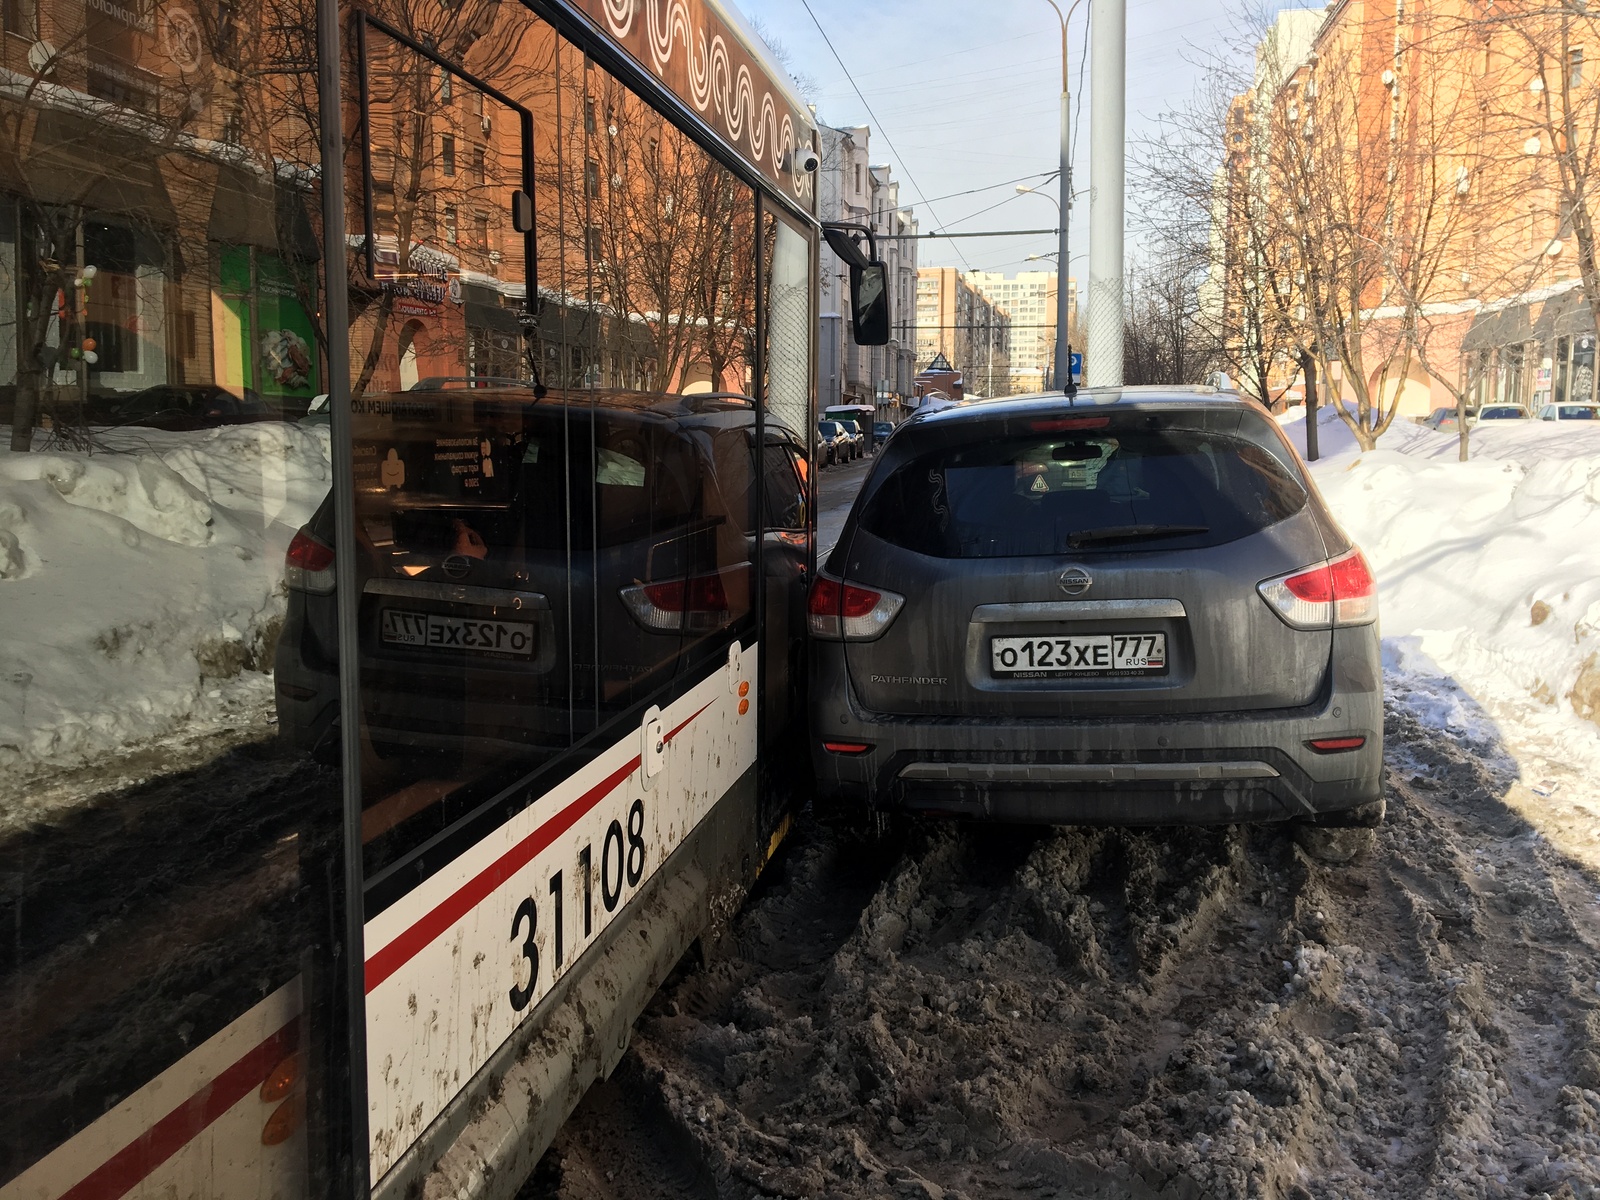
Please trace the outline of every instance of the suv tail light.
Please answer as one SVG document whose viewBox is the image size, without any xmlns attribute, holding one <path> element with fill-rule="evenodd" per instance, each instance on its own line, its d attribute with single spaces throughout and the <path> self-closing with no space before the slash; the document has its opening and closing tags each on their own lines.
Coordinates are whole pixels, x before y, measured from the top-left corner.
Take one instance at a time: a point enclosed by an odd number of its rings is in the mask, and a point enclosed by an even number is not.
<svg viewBox="0 0 1600 1200">
<path fill-rule="evenodd" d="M 904 603 L 904 597 L 881 589 L 868 589 L 819 573 L 812 587 L 808 601 L 808 621 L 811 635 L 828 640 L 867 641 L 877 638 L 886 630 Z"/>
<path fill-rule="evenodd" d="M 332 594 L 335 590 L 334 550 L 304 528 L 298 531 L 288 547 L 285 562 L 285 583 L 290 588 L 320 595 Z"/>
<path fill-rule="evenodd" d="M 732 617 L 721 575 L 713 573 L 704 575 L 633 585 L 622 589 L 620 595 L 635 620 L 648 631 L 666 633 L 706 633 L 722 628 Z"/>
<path fill-rule="evenodd" d="M 1286 623 L 1296 628 L 1310 629 L 1368 624 L 1377 618 L 1376 582 L 1368 564 L 1358 549 L 1354 548 L 1327 562 L 1259 583 L 1258 592 Z"/>
</svg>

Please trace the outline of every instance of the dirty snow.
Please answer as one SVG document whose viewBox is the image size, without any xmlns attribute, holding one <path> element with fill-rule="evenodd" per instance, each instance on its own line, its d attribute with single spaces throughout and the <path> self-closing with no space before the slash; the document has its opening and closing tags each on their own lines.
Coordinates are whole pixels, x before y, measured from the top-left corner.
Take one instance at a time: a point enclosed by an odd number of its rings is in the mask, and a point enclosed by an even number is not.
<svg viewBox="0 0 1600 1200">
<path fill-rule="evenodd" d="M 0 828 L 37 820 L 57 793 L 48 780 L 65 770 L 168 742 L 181 743 L 267 719 L 271 709 L 271 654 L 285 609 L 281 564 L 288 542 L 326 493 L 331 478 L 327 430 L 263 422 L 184 434 L 142 429 L 104 432 L 94 453 L 44 449 L 0 456 L 0 731 Z"/>
<path fill-rule="evenodd" d="M 1471 433 L 1469 462 L 1459 463 L 1457 436 L 1398 421 L 1380 440 L 1378 450 L 1363 454 L 1336 415 L 1325 409 L 1319 427 L 1324 457 L 1312 466 L 1315 480 L 1333 510 L 1369 558 L 1379 578 L 1386 673 L 1391 699 L 1415 715 L 1424 727 L 1480 743 L 1503 742 L 1512 779 L 1508 800 L 1563 849 L 1600 868 L 1600 615 L 1600 427 L 1539 421 L 1485 423 Z M 1283 421 L 1290 440 L 1303 447 L 1303 411 L 1297 409 Z"/>
</svg>

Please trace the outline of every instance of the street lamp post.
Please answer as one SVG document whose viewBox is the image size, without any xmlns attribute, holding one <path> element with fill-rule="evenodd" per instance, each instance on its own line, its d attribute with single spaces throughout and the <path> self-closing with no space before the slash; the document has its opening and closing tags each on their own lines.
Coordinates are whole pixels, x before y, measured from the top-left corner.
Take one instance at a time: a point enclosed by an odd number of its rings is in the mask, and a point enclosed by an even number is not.
<svg viewBox="0 0 1600 1200">
<path fill-rule="evenodd" d="M 1068 315 L 1066 269 L 1069 260 L 1068 237 L 1072 191 L 1071 181 L 1070 103 L 1068 24 L 1080 0 L 1073 0 L 1064 15 L 1056 0 L 1046 0 L 1056 12 L 1061 24 L 1062 74 L 1060 101 L 1060 122 L 1059 173 L 1058 270 L 1055 356 L 1053 387 L 1065 390 L 1070 380 L 1070 351 L 1068 345 Z"/>
</svg>

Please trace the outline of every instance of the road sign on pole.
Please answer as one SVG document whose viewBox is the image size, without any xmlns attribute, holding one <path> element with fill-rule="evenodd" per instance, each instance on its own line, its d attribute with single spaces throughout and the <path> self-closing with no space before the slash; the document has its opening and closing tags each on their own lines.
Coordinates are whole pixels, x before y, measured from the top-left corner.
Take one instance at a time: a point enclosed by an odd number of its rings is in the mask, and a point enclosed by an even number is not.
<svg viewBox="0 0 1600 1200">
<path fill-rule="evenodd" d="M 1069 355 L 1070 373 L 1073 383 L 1080 383 L 1082 379 L 1083 363 L 1083 354 L 1079 352 L 1073 352 Z"/>
</svg>

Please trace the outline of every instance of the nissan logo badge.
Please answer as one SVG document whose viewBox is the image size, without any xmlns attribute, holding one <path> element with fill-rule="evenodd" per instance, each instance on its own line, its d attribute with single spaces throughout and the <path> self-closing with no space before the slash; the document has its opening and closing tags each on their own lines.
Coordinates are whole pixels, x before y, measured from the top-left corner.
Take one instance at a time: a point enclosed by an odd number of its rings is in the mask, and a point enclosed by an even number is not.
<svg viewBox="0 0 1600 1200">
<path fill-rule="evenodd" d="M 464 555 L 450 555 L 443 560 L 440 567 L 446 575 L 453 579 L 461 579 L 467 576 L 472 568 L 472 560 Z"/>
<path fill-rule="evenodd" d="M 1069 596 L 1078 596 L 1086 592 L 1092 586 L 1092 578 L 1088 572 L 1082 568 L 1074 566 L 1065 569 L 1058 578 L 1059 587 Z"/>
</svg>

